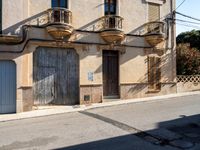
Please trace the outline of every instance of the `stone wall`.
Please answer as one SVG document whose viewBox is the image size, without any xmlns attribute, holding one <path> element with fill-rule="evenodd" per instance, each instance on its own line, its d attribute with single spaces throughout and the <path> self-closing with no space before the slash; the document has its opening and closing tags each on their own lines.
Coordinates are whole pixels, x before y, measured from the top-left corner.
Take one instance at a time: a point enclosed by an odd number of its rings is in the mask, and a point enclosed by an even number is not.
<svg viewBox="0 0 200 150">
<path fill-rule="evenodd" d="M 162 90 L 153 92 L 148 90 L 148 83 L 137 83 L 133 84 L 122 84 L 120 88 L 121 88 L 121 99 L 126 100 L 124 99 L 129 99 L 145 97 L 157 96 L 171 94 L 178 92 L 176 90 L 176 83 L 161 83 L 161 89 Z"/>
<path fill-rule="evenodd" d="M 94 103 L 101 103 L 102 101 L 103 89 L 102 85 L 83 85 L 85 86 L 80 86 L 80 103 L 81 105 L 84 104 L 88 105 Z"/>
</svg>

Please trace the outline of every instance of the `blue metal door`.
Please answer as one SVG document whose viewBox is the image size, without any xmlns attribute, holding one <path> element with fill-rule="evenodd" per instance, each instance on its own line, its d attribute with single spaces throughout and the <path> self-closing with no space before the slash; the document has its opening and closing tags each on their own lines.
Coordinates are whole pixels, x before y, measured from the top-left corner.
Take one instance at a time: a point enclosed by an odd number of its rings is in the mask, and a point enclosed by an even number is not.
<svg viewBox="0 0 200 150">
<path fill-rule="evenodd" d="M 14 62 L 12 61 L 4 61 L 0 60 L 0 114 L 7 113 L 15 113 L 16 111 L 16 66 Z"/>
</svg>

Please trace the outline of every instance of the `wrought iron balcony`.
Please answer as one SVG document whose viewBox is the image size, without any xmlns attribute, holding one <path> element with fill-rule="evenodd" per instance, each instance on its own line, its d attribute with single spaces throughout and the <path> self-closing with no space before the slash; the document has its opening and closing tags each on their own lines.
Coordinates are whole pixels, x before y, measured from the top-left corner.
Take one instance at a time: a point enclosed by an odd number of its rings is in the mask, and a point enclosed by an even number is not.
<svg viewBox="0 0 200 150">
<path fill-rule="evenodd" d="M 144 26 L 144 31 L 145 29 L 144 33 L 146 41 L 152 46 L 154 46 L 154 47 L 165 40 L 165 23 L 163 22 L 148 22 L 150 23 L 146 23 Z"/>
<path fill-rule="evenodd" d="M 102 24 L 102 30 L 101 35 L 104 40 L 109 43 L 116 43 L 114 42 L 122 41 L 124 38 L 124 33 L 122 29 L 123 29 L 123 18 L 119 16 L 111 15 L 107 15 L 101 18 Z"/>
<path fill-rule="evenodd" d="M 48 9 L 49 23 L 50 24 L 64 24 L 71 25 L 72 21 L 72 12 L 67 9 L 63 8 L 59 8 L 58 7 L 54 8 Z"/>
<path fill-rule="evenodd" d="M 73 30 L 72 23 L 72 12 L 67 9 L 63 8 L 52 8 L 47 10 L 48 14 L 48 25 L 47 30 L 50 35 L 56 39 L 61 40 L 66 37 L 72 34 Z"/>
<path fill-rule="evenodd" d="M 165 23 L 163 22 L 150 22 L 146 24 L 145 25 L 146 34 L 144 35 L 150 35 L 155 34 L 153 35 L 158 34 L 165 34 Z"/>
<path fill-rule="evenodd" d="M 103 26 L 102 30 L 122 30 L 122 28 L 123 18 L 119 16 L 111 15 L 107 15 L 103 17 L 102 18 L 102 24 L 103 22 L 102 26 Z"/>
</svg>

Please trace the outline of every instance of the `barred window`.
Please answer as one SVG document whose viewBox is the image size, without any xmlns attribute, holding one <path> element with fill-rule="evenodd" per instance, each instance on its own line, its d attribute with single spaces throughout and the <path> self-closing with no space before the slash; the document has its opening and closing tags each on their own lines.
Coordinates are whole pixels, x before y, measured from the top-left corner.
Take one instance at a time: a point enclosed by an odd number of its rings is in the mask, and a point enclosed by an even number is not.
<svg viewBox="0 0 200 150">
<path fill-rule="evenodd" d="M 52 0 L 52 7 L 59 7 L 68 8 L 68 0 Z"/>
<path fill-rule="evenodd" d="M 161 90 L 161 86 L 160 82 L 161 78 L 161 59 L 160 57 L 150 56 L 148 58 L 148 75 L 149 91 L 157 91 Z"/>
</svg>

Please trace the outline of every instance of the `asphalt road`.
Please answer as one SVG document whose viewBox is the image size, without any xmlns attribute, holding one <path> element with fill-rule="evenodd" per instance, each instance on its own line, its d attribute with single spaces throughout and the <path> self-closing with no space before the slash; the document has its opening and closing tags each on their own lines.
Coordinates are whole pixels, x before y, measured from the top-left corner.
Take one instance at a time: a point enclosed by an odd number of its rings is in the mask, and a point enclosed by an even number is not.
<svg viewBox="0 0 200 150">
<path fill-rule="evenodd" d="M 25 149 L 35 150 L 40 149 L 44 150 L 49 149 L 83 150 L 161 150 L 177 150 L 181 149 L 194 150 L 200 150 L 200 95 L 195 95 L 169 99 L 129 104 L 110 107 L 99 108 L 81 112 L 69 113 L 44 117 L 4 122 L 0 122 L 0 150 Z"/>
</svg>

